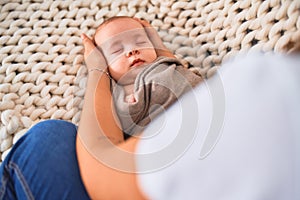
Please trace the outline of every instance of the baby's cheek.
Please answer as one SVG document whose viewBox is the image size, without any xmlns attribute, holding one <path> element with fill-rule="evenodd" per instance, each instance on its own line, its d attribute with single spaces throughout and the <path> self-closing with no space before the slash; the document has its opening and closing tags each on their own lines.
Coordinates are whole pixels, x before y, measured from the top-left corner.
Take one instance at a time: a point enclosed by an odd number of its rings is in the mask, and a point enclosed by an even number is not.
<svg viewBox="0 0 300 200">
<path fill-rule="evenodd" d="M 110 74 L 114 80 L 118 81 L 123 75 L 125 72 L 124 73 L 125 69 L 125 68 L 122 62 L 119 62 L 117 61 L 109 65 L 108 69 L 109 69 Z"/>
<path fill-rule="evenodd" d="M 157 57 L 157 55 L 155 50 L 154 48 L 152 49 L 146 49 L 142 50 L 144 51 L 143 55 L 144 55 L 146 61 L 149 63 L 153 62 Z"/>
<path fill-rule="evenodd" d="M 118 81 L 119 80 L 121 76 L 120 73 L 119 73 L 114 69 L 110 67 L 109 66 L 108 70 L 111 77 L 116 81 Z"/>
</svg>

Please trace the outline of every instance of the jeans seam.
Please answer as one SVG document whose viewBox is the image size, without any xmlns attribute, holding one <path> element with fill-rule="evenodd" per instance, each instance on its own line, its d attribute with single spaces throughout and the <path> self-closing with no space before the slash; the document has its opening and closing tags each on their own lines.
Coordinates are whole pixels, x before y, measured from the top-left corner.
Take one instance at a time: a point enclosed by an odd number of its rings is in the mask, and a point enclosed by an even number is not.
<svg viewBox="0 0 300 200">
<path fill-rule="evenodd" d="M 34 200 L 34 197 L 25 179 L 25 178 L 22 173 L 18 166 L 13 162 L 9 162 L 8 166 L 15 170 L 15 172 L 20 181 L 21 184 L 25 192 L 27 199 L 32 200 Z"/>
<path fill-rule="evenodd" d="M 0 199 L 3 199 L 3 197 L 5 194 L 5 187 L 7 187 L 8 178 L 3 174 L 1 181 L 1 185 L 2 185 L 0 189 Z M 5 173 L 6 167 L 3 168 L 4 172 L 2 173 Z"/>
</svg>

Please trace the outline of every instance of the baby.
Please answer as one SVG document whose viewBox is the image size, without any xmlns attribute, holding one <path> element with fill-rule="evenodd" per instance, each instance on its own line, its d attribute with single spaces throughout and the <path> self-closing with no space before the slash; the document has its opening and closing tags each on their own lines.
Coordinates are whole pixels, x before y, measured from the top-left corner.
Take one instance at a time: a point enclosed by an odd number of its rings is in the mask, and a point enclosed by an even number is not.
<svg viewBox="0 0 300 200">
<path fill-rule="evenodd" d="M 103 55 L 108 66 L 108 72 L 112 79 L 112 93 L 116 110 L 121 123 L 123 132 L 127 135 L 132 135 L 140 131 L 146 125 L 157 115 L 174 102 L 180 96 L 200 82 L 203 79 L 184 67 L 180 62 L 164 45 L 155 29 L 146 21 L 135 18 L 121 16 L 123 17 L 114 17 L 107 20 L 98 27 L 94 36 L 94 43 Z M 86 58 L 86 63 L 96 58 Z"/>
</svg>

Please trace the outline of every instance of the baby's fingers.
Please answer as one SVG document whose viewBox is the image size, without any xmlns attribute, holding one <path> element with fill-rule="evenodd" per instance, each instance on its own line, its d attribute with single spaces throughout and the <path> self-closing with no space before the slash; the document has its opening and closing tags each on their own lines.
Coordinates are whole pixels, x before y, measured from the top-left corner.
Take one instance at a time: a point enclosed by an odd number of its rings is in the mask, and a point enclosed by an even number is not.
<svg viewBox="0 0 300 200">
<path fill-rule="evenodd" d="M 143 27 L 151 27 L 151 25 L 148 21 L 137 18 L 132 18 L 134 19 L 140 23 L 140 25 L 141 23 Z"/>
<path fill-rule="evenodd" d="M 107 67 L 106 61 L 104 57 L 100 51 L 96 47 L 91 39 L 83 33 L 81 36 L 83 42 L 84 48 L 84 58 L 86 65 L 89 70 L 91 69 L 98 68 L 106 69 Z"/>
<path fill-rule="evenodd" d="M 82 32 L 81 37 L 83 42 L 84 50 L 84 57 L 87 58 L 95 47 L 95 46 L 91 39 L 83 33 Z"/>
</svg>

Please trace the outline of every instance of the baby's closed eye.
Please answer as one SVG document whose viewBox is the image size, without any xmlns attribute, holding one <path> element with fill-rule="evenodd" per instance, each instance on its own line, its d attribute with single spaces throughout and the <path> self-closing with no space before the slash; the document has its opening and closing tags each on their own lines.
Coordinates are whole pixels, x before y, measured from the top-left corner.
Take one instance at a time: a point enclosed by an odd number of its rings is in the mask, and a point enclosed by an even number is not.
<svg viewBox="0 0 300 200">
<path fill-rule="evenodd" d="M 146 40 L 140 40 L 136 41 L 136 45 L 140 47 L 149 47 L 150 46 L 150 42 L 149 41 L 145 39 Z"/>
<path fill-rule="evenodd" d="M 148 42 L 145 40 L 140 40 L 135 43 L 137 44 L 144 44 Z"/>
<path fill-rule="evenodd" d="M 114 48 L 110 51 L 111 53 L 112 54 L 117 54 L 123 52 L 123 47 L 116 47 L 118 48 Z"/>
<path fill-rule="evenodd" d="M 149 42 L 148 38 L 144 37 L 137 37 L 136 40 L 136 44 L 139 45 L 148 44 Z"/>
</svg>

